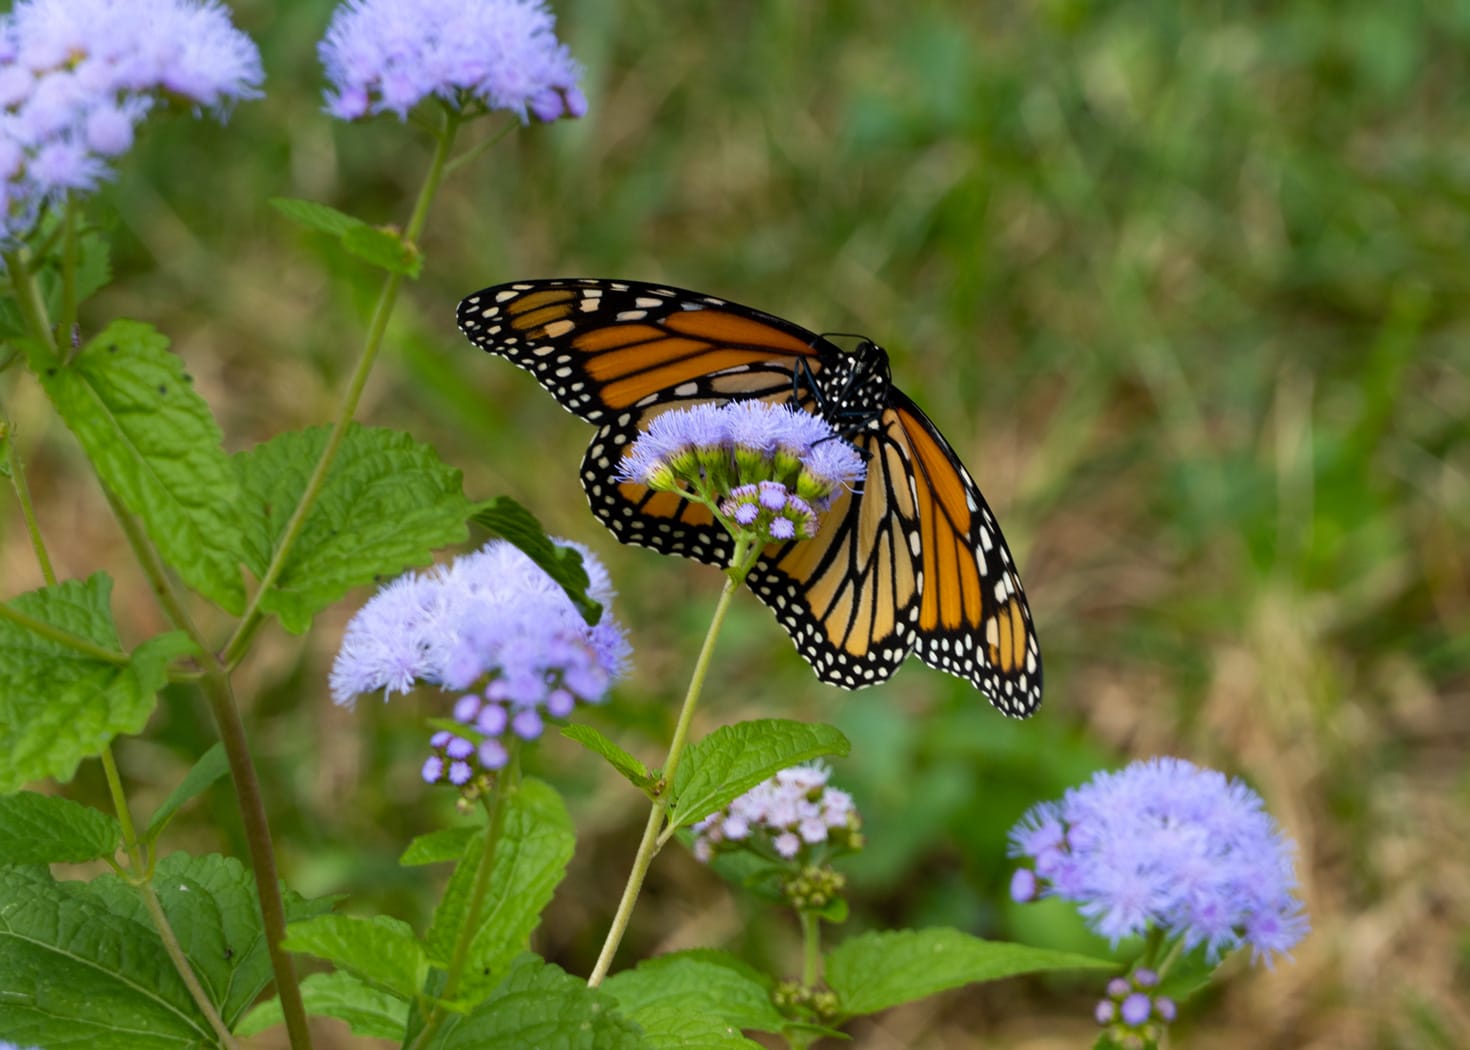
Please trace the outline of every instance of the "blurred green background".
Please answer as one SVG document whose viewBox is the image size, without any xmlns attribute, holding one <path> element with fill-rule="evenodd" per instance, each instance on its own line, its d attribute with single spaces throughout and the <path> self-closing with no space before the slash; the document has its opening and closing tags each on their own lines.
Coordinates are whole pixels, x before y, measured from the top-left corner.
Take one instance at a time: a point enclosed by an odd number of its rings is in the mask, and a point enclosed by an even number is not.
<svg viewBox="0 0 1470 1050">
<path fill-rule="evenodd" d="M 1312 936 L 1274 973 L 1237 962 L 1175 1029 L 1181 1046 L 1461 1048 L 1470 1044 L 1470 441 L 1470 104 L 1470 3 L 1152 2 L 674 4 L 556 0 L 560 32 L 586 67 L 587 118 L 516 132 L 448 182 L 429 222 L 424 277 L 407 291 L 358 418 L 411 432 L 463 470 L 471 497 L 508 493 L 607 559 L 636 650 L 636 672 L 595 723 L 656 763 L 721 579 L 715 570 L 616 545 L 587 512 L 575 473 L 590 428 L 558 409 L 527 375 L 468 346 L 452 322 L 461 295 L 513 278 L 587 274 L 657 280 L 727 296 L 820 330 L 863 331 L 890 348 L 896 379 L 937 420 L 985 490 L 1020 561 L 1047 662 L 1047 703 L 1029 723 L 1007 722 L 966 685 L 913 662 L 890 683 L 852 695 L 819 684 L 757 601 L 740 602 L 721 643 L 699 725 L 772 714 L 836 722 L 855 744 L 833 778 L 857 795 L 871 844 L 850 867 L 856 908 L 848 928 L 949 923 L 982 935 L 1094 949 L 1063 909 L 1006 904 L 1005 831 L 1028 805 L 1131 758 L 1173 753 L 1247 778 L 1296 840 Z M 421 134 L 391 118 L 349 127 L 322 116 L 314 49 L 332 5 L 241 0 L 231 6 L 266 54 L 268 96 L 216 123 L 155 121 L 93 211 L 113 228 L 119 281 L 83 311 L 92 332 L 118 314 L 152 322 L 172 337 L 235 448 L 332 417 L 379 279 L 273 212 L 269 196 L 310 196 L 377 222 L 404 222 L 429 154 Z M 343 625 L 366 591 L 322 618 L 304 642 L 271 627 L 240 674 L 287 879 L 305 893 L 349 893 L 348 909 L 382 909 L 423 926 L 441 873 L 395 865 L 406 839 L 455 818 L 448 799 L 417 784 L 427 701 L 334 709 L 324 679 Z M 645 817 L 641 798 L 566 741 L 549 740 L 536 761 L 570 797 L 580 848 L 535 946 L 576 973 L 589 970 Z M 1014 981 L 893 1012 L 853 1028 L 863 1048 L 1086 1045 L 1094 986 Z M 71 443 L 30 384 L 11 397 L 59 570 L 74 577 L 104 566 L 118 576 L 117 617 L 143 637 L 160 619 Z M 677 849 L 658 859 L 621 959 L 692 945 L 725 945 L 778 972 L 797 969 L 795 927 L 740 897 Z M 142 805 L 166 792 L 213 736 L 202 702 L 182 688 L 168 694 L 149 735 L 120 749 Z M 216 791 L 175 834 L 182 848 L 242 850 L 229 796 Z M 13 505 L 0 521 L 7 596 L 41 583 Z M 103 798 L 93 769 L 73 789 Z M 349 1045 L 330 1024 L 322 1045 Z"/>
</svg>

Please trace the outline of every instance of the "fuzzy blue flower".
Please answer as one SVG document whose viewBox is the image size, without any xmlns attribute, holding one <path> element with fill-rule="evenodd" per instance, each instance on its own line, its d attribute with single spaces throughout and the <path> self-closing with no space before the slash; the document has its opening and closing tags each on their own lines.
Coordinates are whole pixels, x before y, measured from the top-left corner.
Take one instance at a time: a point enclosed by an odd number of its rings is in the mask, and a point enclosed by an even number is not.
<svg viewBox="0 0 1470 1050">
<path fill-rule="evenodd" d="M 1261 798 L 1240 782 L 1179 759 L 1165 758 L 1136 763 L 1117 773 L 1098 773 L 1089 783 L 1069 791 L 1060 803 L 1044 803 L 1032 809 L 1011 832 L 1011 854 L 1028 858 L 1045 894 L 1074 900 L 1095 930 L 1113 941 L 1157 927 L 1181 939 L 1186 949 L 1204 945 L 1211 959 L 1245 943 L 1251 945 L 1254 957 L 1269 962 L 1298 943 L 1309 927 L 1294 892 L 1293 847 L 1264 808 Z"/>
<path fill-rule="evenodd" d="M 425 98 L 436 97 L 464 112 L 504 109 L 525 120 L 528 113 L 543 121 L 584 115 L 587 103 L 577 84 L 581 69 L 554 33 L 555 20 L 542 0 L 350 0 L 337 9 L 318 50 L 331 85 L 326 97 L 326 110 L 339 119 L 352 120 L 389 111 L 402 118 Z"/>
<path fill-rule="evenodd" d="M 828 785 L 830 770 L 822 764 L 791 766 L 738 797 L 725 808 L 694 824 L 692 850 L 699 861 L 708 862 L 718 850 L 749 844 L 758 852 L 769 850 L 785 860 L 795 859 L 805 846 L 817 847 L 828 843 L 853 850 L 861 846 L 859 816 L 849 793 Z"/>
<path fill-rule="evenodd" d="M 0 239 L 11 240 L 30 231 L 42 208 L 67 193 L 90 191 L 111 172 L 106 162 L 131 148 L 136 126 L 160 102 L 224 111 L 236 100 L 258 97 L 263 75 L 259 53 L 252 41 L 232 25 L 227 9 L 211 0 L 20 0 L 9 14 L 0 15 Z"/>
<path fill-rule="evenodd" d="M 350 622 L 331 674 L 331 689 L 337 702 L 350 705 L 361 692 L 403 693 L 422 683 L 439 685 L 458 694 L 451 706 L 452 718 L 464 728 L 456 732 L 441 729 L 429 740 L 434 753 L 423 767 L 424 779 L 464 785 L 474 776 L 474 767 L 496 770 L 507 762 L 506 733 L 529 741 L 542 735 L 545 717 L 566 718 L 578 703 L 601 703 L 611 683 L 626 671 L 629 649 L 624 631 L 607 609 L 615 595 L 604 567 L 584 546 L 566 543 L 581 553 L 589 578 L 589 595 L 605 606 L 598 624 L 589 626 L 559 585 L 515 546 L 497 540 L 481 550 L 425 574 L 405 576 L 383 588 Z"/>
<path fill-rule="evenodd" d="M 620 464 L 617 477 L 663 491 L 676 491 L 711 507 L 732 531 L 743 530 L 759 543 L 783 542 L 817 535 L 820 511 L 827 509 L 839 493 L 863 478 L 867 466 L 856 449 L 838 436 L 824 419 L 789 405 L 754 399 L 721 404 L 705 403 L 660 413 L 631 445 Z"/>
</svg>

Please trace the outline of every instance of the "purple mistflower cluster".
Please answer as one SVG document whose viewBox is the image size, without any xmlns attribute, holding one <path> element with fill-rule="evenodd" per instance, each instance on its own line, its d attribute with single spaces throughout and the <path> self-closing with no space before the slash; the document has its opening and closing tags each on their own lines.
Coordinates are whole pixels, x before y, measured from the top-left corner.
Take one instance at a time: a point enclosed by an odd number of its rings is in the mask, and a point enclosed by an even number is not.
<svg viewBox="0 0 1470 1050">
<path fill-rule="evenodd" d="M 588 595 L 605 606 L 597 625 L 589 626 L 559 585 L 514 545 L 495 540 L 481 550 L 424 574 L 408 575 L 386 586 L 357 613 L 349 624 L 331 674 L 331 687 L 336 702 L 350 705 L 362 692 L 405 693 L 421 682 L 461 694 L 453 705 L 453 718 L 465 727 L 459 734 L 440 729 L 430 741 L 434 752 L 423 767 L 425 780 L 463 784 L 473 775 L 475 761 L 482 769 L 496 770 L 507 762 L 506 733 L 528 740 L 541 735 L 544 717 L 566 718 L 578 703 L 599 703 L 628 664 L 629 648 L 624 631 L 607 610 L 614 593 L 604 567 L 584 546 L 566 541 L 556 542 L 580 551 L 590 582 Z"/>
<path fill-rule="evenodd" d="M 699 861 L 708 862 L 716 851 L 745 845 L 764 846 L 766 842 L 782 859 L 795 860 L 805 847 L 829 843 L 853 850 L 861 845 L 860 818 L 849 793 L 827 785 L 830 770 L 819 764 L 789 767 L 733 800 L 727 807 L 693 824 L 693 852 Z"/>
<path fill-rule="evenodd" d="M 756 531 L 772 539 L 784 540 L 815 535 L 818 513 L 827 510 L 840 493 L 862 479 L 866 466 L 858 451 L 834 432 L 825 420 L 792 406 L 755 399 L 718 404 L 707 403 L 660 413 L 631 446 L 619 467 L 619 478 L 662 490 L 688 492 L 713 504 L 732 525 Z"/>
<path fill-rule="evenodd" d="M 1187 949 L 1203 944 L 1212 960 L 1245 943 L 1253 947 L 1253 957 L 1271 963 L 1273 955 L 1286 953 L 1305 935 L 1309 924 L 1294 893 L 1293 845 L 1265 810 L 1261 797 L 1241 782 L 1174 757 L 1137 762 L 1116 773 L 1102 772 L 1060 800 L 1034 806 L 1011 831 L 1011 854 L 1032 861 L 1012 878 L 1012 896 L 1024 902 L 1042 893 L 1075 901 L 1094 929 L 1114 942 L 1156 926 L 1181 939 Z"/>
<path fill-rule="evenodd" d="M 1107 986 L 1107 997 L 1099 1001 L 1094 1012 L 1095 1021 L 1108 1028 L 1111 1041 L 1119 1046 L 1157 1044 L 1166 1025 L 1173 1022 L 1177 1015 L 1177 1006 L 1171 998 L 1153 993 L 1160 980 L 1157 972 L 1146 968 L 1138 968 L 1128 978 L 1114 977 Z"/>
<path fill-rule="evenodd" d="M 425 98 L 436 97 L 463 111 L 504 109 L 525 120 L 528 112 L 543 121 L 584 115 L 587 103 L 577 84 L 581 69 L 554 33 L 555 20 L 542 0 L 349 0 L 337 9 L 318 50 L 331 85 L 326 97 L 326 112 L 340 119 L 353 120 L 388 111 L 402 118 Z"/>
<path fill-rule="evenodd" d="M 250 38 L 235 28 L 226 9 L 210 0 L 20 0 L 9 14 L 0 15 L 0 239 L 11 240 L 28 232 L 43 206 L 71 192 L 88 192 L 109 174 L 108 162 L 131 148 L 136 126 L 160 100 L 222 111 L 235 101 L 259 96 L 263 74 L 259 52 Z"/>
</svg>

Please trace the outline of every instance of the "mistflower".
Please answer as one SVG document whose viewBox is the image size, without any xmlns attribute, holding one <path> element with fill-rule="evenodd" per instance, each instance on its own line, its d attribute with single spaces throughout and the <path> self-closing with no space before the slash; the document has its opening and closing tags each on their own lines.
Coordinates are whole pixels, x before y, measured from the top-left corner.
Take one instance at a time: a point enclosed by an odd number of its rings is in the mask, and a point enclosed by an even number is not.
<svg viewBox="0 0 1470 1050">
<path fill-rule="evenodd" d="M 693 825 L 693 852 L 698 859 L 707 863 L 716 851 L 744 846 L 759 852 L 772 851 L 782 859 L 793 860 L 826 843 L 846 849 L 861 848 L 860 819 L 849 793 L 827 785 L 830 770 L 820 764 L 789 767 L 735 799 L 725 808 Z"/>
<path fill-rule="evenodd" d="M 1277 954 L 1286 954 L 1305 934 L 1309 925 L 1294 892 L 1293 847 L 1264 808 L 1261 798 L 1244 784 L 1177 758 L 1162 758 L 1132 764 L 1118 773 L 1099 773 L 1086 785 L 1069 790 L 1060 802 L 1041 803 L 1026 814 L 1011 832 L 1011 854 L 1029 859 L 1043 894 L 1075 901 L 1095 931 L 1115 942 L 1153 927 L 1181 940 L 1186 950 L 1203 944 L 1211 960 L 1244 943 L 1269 965 Z M 1013 883 L 1013 895 L 1033 887 Z"/>
<path fill-rule="evenodd" d="M 402 118 L 425 98 L 436 97 L 466 113 L 498 109 L 510 111 L 525 121 L 528 113 L 543 121 L 584 115 L 587 103 L 577 85 L 580 68 L 554 33 L 555 20 L 542 0 L 350 0 L 337 8 L 318 50 L 331 85 L 326 95 L 326 112 L 340 119 L 353 120 L 388 111 Z"/>
<path fill-rule="evenodd" d="M 607 610 L 614 594 L 602 563 L 580 544 L 557 541 L 580 551 L 590 580 L 589 595 L 605 607 L 598 624 L 589 626 L 558 584 L 517 548 L 504 541 L 494 541 L 481 550 L 425 574 L 405 576 L 383 588 L 350 622 L 330 677 L 336 702 L 350 705 L 361 692 L 404 693 L 421 683 L 437 685 L 458 695 L 451 706 L 452 719 L 463 727 L 456 733 L 441 728 L 430 741 L 433 753 L 422 768 L 425 780 L 464 784 L 477 769 L 496 770 L 508 761 L 507 733 L 528 741 L 542 734 L 545 718 L 565 718 L 580 703 L 601 703 L 611 683 L 625 671 L 629 653 L 625 633 Z"/>
<path fill-rule="evenodd" d="M 618 478 L 665 491 L 678 491 L 707 504 L 734 530 L 744 529 L 763 542 L 809 538 L 817 533 L 820 515 L 840 493 L 863 478 L 866 465 L 857 450 L 839 437 L 824 419 L 788 405 L 755 399 L 717 405 L 706 403 L 657 415 L 630 447 L 619 467 Z"/>
<path fill-rule="evenodd" d="M 1160 983 L 1158 974 L 1146 968 L 1138 968 L 1128 978 L 1118 977 L 1109 981 L 1106 998 L 1095 1004 L 1094 1016 L 1098 1024 L 1108 1029 L 1108 1037 L 1112 1045 L 1121 1046 L 1140 1045 L 1157 1045 L 1163 1034 L 1163 1028 L 1177 1017 L 1176 1005 L 1169 997 L 1155 994 L 1152 990 Z"/>
<path fill-rule="evenodd" d="M 22 0 L 0 20 L 0 239 L 12 240 L 28 232 L 44 206 L 71 192 L 88 192 L 110 173 L 108 161 L 131 148 L 135 128 L 159 101 L 223 112 L 235 101 L 259 96 L 263 74 L 259 53 L 252 41 L 232 25 L 228 11 L 213 0 Z"/>
</svg>

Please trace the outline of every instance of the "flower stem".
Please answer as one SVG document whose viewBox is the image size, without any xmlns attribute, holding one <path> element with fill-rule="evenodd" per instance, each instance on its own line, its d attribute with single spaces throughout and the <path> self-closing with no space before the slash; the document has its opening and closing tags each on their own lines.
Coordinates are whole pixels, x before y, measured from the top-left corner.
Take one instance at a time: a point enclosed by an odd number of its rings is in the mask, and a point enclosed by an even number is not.
<svg viewBox="0 0 1470 1050">
<path fill-rule="evenodd" d="M 30 540 L 44 579 L 48 586 L 54 586 L 56 582 L 54 570 L 40 530 L 28 484 L 24 464 L 17 445 L 15 429 L 0 404 L 0 443 L 4 444 L 8 469 L 23 515 Z"/>
<path fill-rule="evenodd" d="M 238 1045 L 198 979 L 176 936 L 153 887 L 147 846 L 138 839 L 121 779 L 110 746 L 102 751 L 101 760 L 115 812 L 122 830 L 124 844 L 132 867 L 127 880 L 138 892 L 171 961 L 194 1002 L 226 1050 L 234 1050 Z"/>
<path fill-rule="evenodd" d="M 820 977 L 821 946 L 820 941 L 820 918 L 817 913 L 811 910 L 804 909 L 799 911 L 802 929 L 804 949 L 802 983 L 808 989 L 814 988 Z"/>
<path fill-rule="evenodd" d="M 660 780 L 660 787 L 654 802 L 621 899 L 600 954 L 587 984 L 596 988 L 605 979 L 615 954 L 628 925 L 644 879 L 655 855 L 672 830 L 661 837 L 659 833 L 670 805 L 675 775 L 684 750 L 696 705 L 708 672 L 714 645 L 739 583 L 733 576 L 727 576 L 693 672 L 688 690 L 678 718 Z"/>
<path fill-rule="evenodd" d="M 223 651 L 223 662 L 231 668 L 239 662 L 264 617 L 259 604 L 277 581 L 324 485 L 328 474 L 350 426 L 368 378 L 379 351 L 402 284 L 403 275 L 394 271 L 386 276 L 372 314 L 361 353 L 342 400 L 336 421 L 323 451 L 288 522 L 268 567 L 239 625 Z M 415 245 L 426 223 L 428 210 L 444 177 L 446 165 L 459 124 L 458 116 L 448 112 L 425 178 L 404 233 L 404 240 Z"/>
<path fill-rule="evenodd" d="M 464 919 L 457 934 L 440 999 L 450 1001 L 457 994 L 475 937 L 479 931 L 481 916 L 493 874 L 495 853 L 503 834 L 510 799 L 518 792 L 520 780 L 519 740 L 510 733 L 507 763 L 499 773 L 489 801 L 485 803 L 487 812 L 487 828 Z M 447 1016 L 447 1011 L 437 1004 L 432 1010 L 423 1028 L 411 1045 L 413 1049 L 427 1046 Z"/>
</svg>

